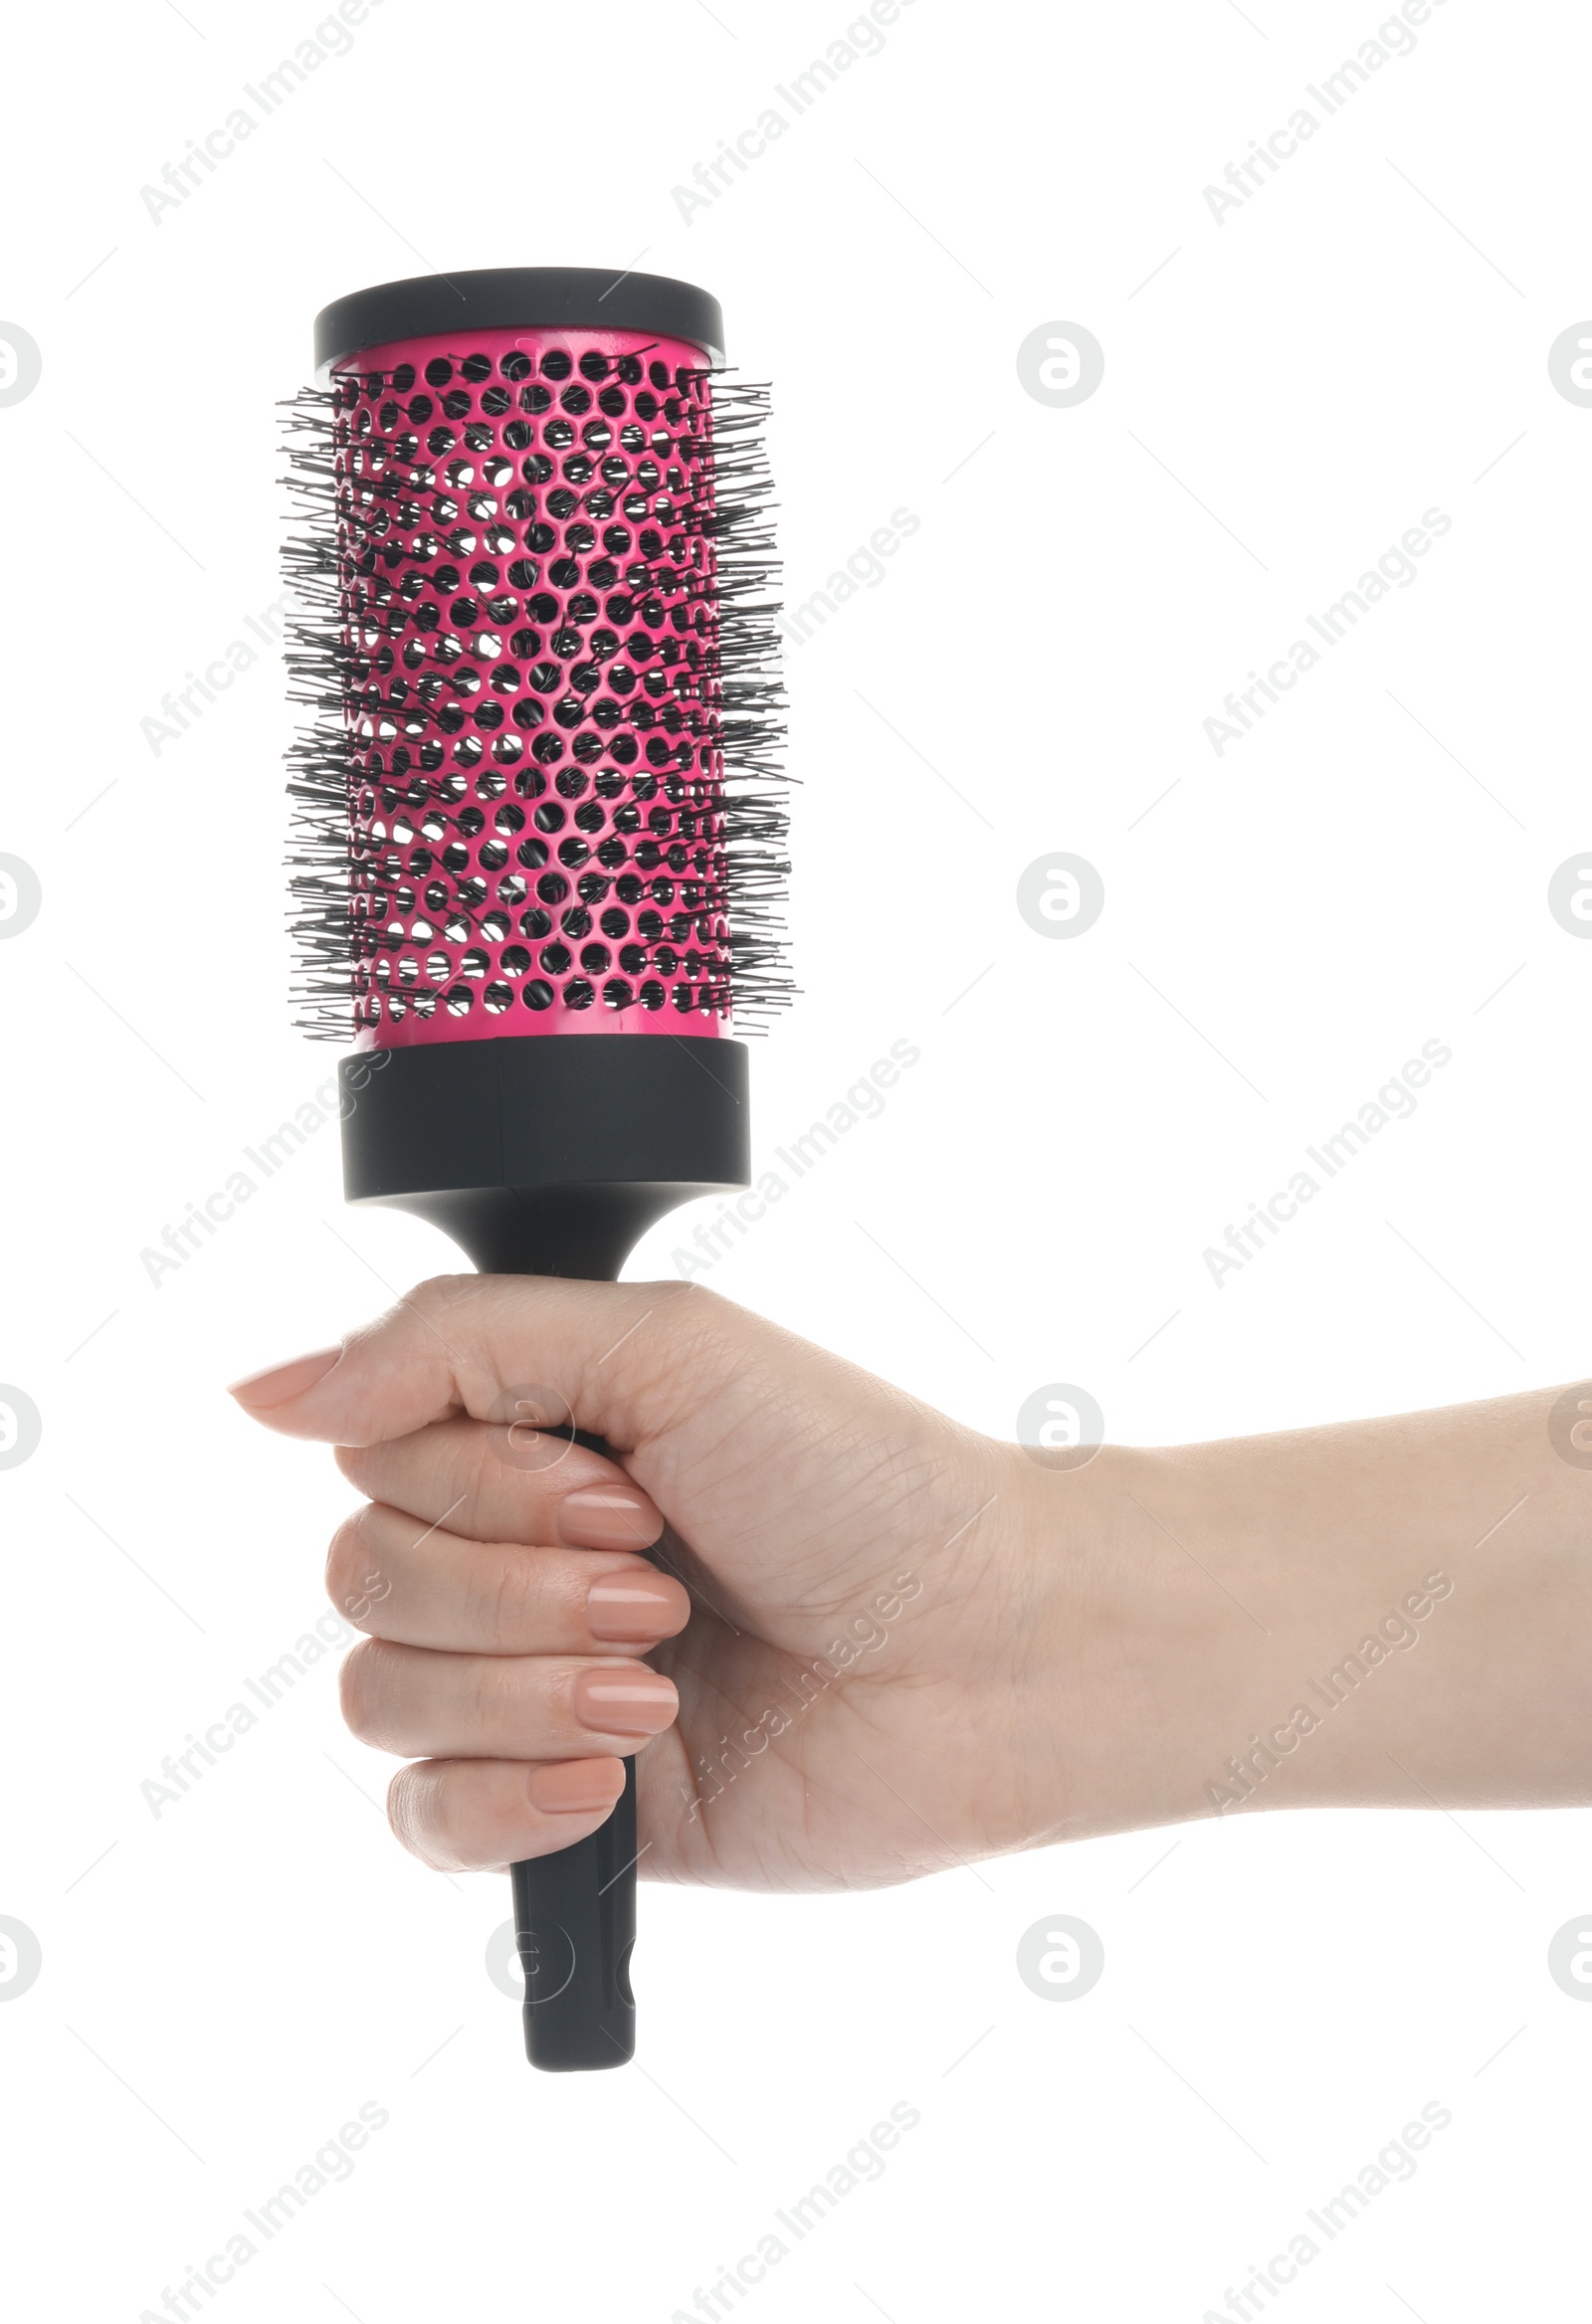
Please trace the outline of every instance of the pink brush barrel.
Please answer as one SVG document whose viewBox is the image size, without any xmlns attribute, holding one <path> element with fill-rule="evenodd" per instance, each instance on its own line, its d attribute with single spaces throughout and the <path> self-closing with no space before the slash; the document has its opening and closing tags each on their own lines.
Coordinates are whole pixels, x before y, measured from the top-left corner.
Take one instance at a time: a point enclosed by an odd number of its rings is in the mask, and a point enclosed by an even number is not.
<svg viewBox="0 0 1592 2324">
<path fill-rule="evenodd" d="M 479 328 L 364 348 L 333 367 L 335 506 L 348 750 L 353 1010 L 359 1048 L 393 1048 L 536 1034 L 727 1034 L 731 999 L 710 380 L 701 348 L 632 330 Z"/>
</svg>

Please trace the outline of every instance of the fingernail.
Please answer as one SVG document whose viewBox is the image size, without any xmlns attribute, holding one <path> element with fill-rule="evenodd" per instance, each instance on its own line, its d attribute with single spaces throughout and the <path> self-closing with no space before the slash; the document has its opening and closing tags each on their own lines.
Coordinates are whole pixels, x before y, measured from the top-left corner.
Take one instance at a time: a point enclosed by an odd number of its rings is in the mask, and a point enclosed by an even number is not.
<svg viewBox="0 0 1592 2324">
<path fill-rule="evenodd" d="M 271 1410 L 305 1392 L 323 1377 L 341 1356 L 343 1349 L 340 1343 L 266 1369 L 229 1384 L 228 1392 L 249 1410 Z"/>
<path fill-rule="evenodd" d="M 682 1585 L 670 1577 L 652 1572 L 611 1574 L 592 1583 L 586 1602 L 586 1626 L 593 1637 L 609 1643 L 634 1643 L 665 1638 L 682 1629 L 690 1613 L 690 1600 Z"/>
<path fill-rule="evenodd" d="M 613 1808 L 623 1787 L 623 1774 L 612 1760 L 541 1764 L 528 1770 L 526 1788 L 531 1805 L 543 1813 L 558 1814 L 592 1813 Z"/>
<path fill-rule="evenodd" d="M 595 1669 L 583 1671 L 574 1684 L 574 1707 L 581 1724 L 595 1732 L 630 1736 L 658 1734 L 672 1722 L 678 1707 L 677 1692 L 670 1679 L 646 1669 Z"/>
<path fill-rule="evenodd" d="M 651 1546 L 663 1531 L 663 1520 L 650 1499 L 639 1491 L 607 1486 L 591 1486 L 571 1492 L 559 1503 L 556 1514 L 558 1536 L 563 1545 L 583 1548 L 639 1550 Z"/>
</svg>

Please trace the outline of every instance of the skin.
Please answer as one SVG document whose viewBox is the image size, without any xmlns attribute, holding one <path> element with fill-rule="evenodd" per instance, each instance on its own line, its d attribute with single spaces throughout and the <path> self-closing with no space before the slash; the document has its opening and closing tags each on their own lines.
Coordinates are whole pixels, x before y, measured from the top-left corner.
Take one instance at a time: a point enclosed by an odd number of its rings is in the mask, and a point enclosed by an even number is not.
<svg viewBox="0 0 1592 2324">
<path fill-rule="evenodd" d="M 637 1751 L 644 1877 L 779 1889 L 884 1885 L 983 1855 L 1112 1831 L 1282 1806 L 1582 1806 L 1592 1799 L 1592 1473 L 1554 1450 L 1551 1389 L 1483 1405 L 1191 1448 L 1039 1455 L 987 1439 L 695 1284 L 590 1284 L 476 1275 L 433 1279 L 342 1344 L 238 1383 L 231 1393 L 264 1426 L 326 1443 L 365 1502 L 333 1536 L 326 1575 L 332 1603 L 366 1635 L 342 1664 L 343 1714 L 356 1737 L 407 1758 L 388 1794 L 393 1831 L 422 1859 L 446 1870 L 491 1868 L 567 1845 L 603 1822 Z M 612 1460 L 532 1425 L 549 1411 L 609 1445 Z"/>
</svg>

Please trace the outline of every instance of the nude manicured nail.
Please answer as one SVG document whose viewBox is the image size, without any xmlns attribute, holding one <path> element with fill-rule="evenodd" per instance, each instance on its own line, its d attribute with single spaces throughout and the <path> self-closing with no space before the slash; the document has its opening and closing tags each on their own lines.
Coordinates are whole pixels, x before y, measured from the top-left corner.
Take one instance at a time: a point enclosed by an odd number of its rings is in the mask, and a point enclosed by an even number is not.
<svg viewBox="0 0 1592 2324">
<path fill-rule="evenodd" d="M 676 1714 L 679 1699 L 670 1679 L 645 1669 L 589 1669 L 576 1678 L 573 1702 L 578 1720 L 591 1731 L 629 1736 L 657 1734 L 670 1724 Z"/>
<path fill-rule="evenodd" d="M 559 1540 L 566 1546 L 610 1550 L 640 1550 L 651 1546 L 663 1531 L 663 1521 L 648 1497 L 638 1491 L 606 1486 L 590 1486 L 567 1494 L 557 1507 L 556 1522 Z"/>
<path fill-rule="evenodd" d="M 271 1410 L 307 1391 L 327 1373 L 344 1352 L 340 1343 L 247 1376 L 229 1385 L 228 1392 L 249 1410 Z"/>
<path fill-rule="evenodd" d="M 613 1761 L 544 1764 L 529 1769 L 525 1785 L 531 1805 L 545 1814 L 592 1813 L 612 1808 L 623 1786 L 622 1774 L 616 1782 Z"/>
<path fill-rule="evenodd" d="M 648 1572 L 637 1574 L 614 1573 L 593 1582 L 586 1600 L 587 1627 L 593 1637 L 613 1644 L 660 1640 L 677 1632 L 689 1617 L 690 1602 L 682 1585 L 665 1575 Z"/>
</svg>

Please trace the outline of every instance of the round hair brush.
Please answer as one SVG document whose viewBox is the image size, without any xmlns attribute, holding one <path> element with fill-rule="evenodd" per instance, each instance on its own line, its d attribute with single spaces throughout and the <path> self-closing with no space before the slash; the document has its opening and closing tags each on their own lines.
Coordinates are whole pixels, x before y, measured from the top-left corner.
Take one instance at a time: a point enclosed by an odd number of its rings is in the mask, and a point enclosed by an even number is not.
<svg viewBox="0 0 1592 2324">
<path fill-rule="evenodd" d="M 762 438 L 768 391 L 726 377 L 718 303 L 686 283 L 581 270 L 515 268 L 395 282 L 336 300 L 314 322 L 315 383 L 289 406 L 291 482 L 306 521 L 288 546 L 288 572 L 301 610 L 288 632 L 293 696 L 316 714 L 291 751 L 298 1019 L 308 1033 L 355 1045 L 341 1065 L 345 1197 L 407 1209 L 443 1228 L 482 1269 L 614 1280 L 639 1235 L 680 1202 L 749 1182 L 746 1053 L 729 1031 L 789 999 L 777 910 L 786 873 L 772 551 Z M 635 1758 L 620 1802 L 598 1834 L 512 1870 L 528 2055 L 552 2070 L 614 2066 L 634 2051 Z"/>
</svg>

